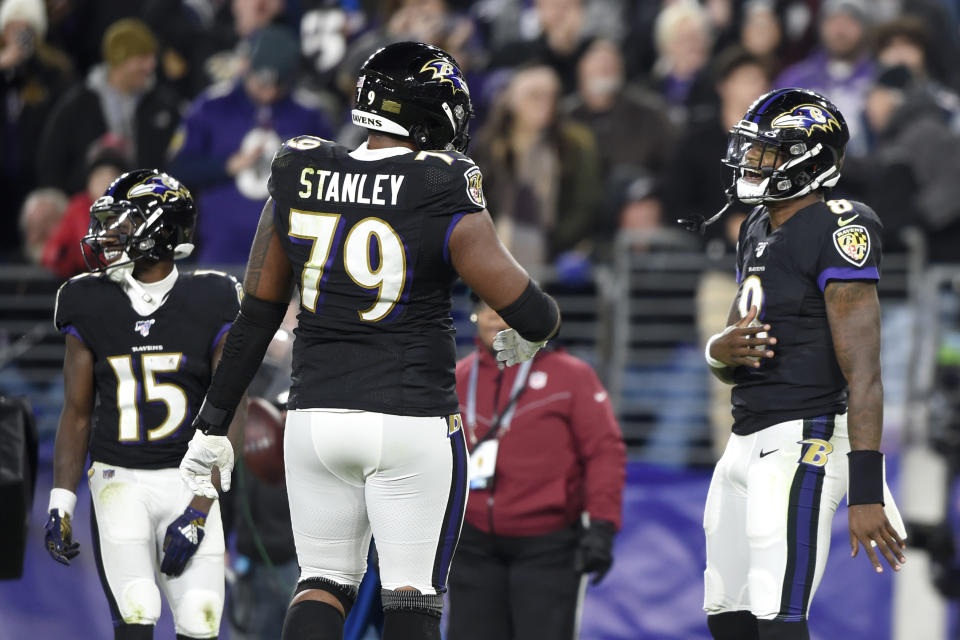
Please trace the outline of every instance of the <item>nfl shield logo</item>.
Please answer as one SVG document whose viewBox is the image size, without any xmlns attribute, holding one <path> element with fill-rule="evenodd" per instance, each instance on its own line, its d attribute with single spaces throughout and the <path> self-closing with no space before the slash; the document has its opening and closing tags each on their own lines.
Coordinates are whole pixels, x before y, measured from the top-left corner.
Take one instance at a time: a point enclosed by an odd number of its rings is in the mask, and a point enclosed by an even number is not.
<svg viewBox="0 0 960 640">
<path fill-rule="evenodd" d="M 104 479 L 111 479 L 113 478 L 115 474 L 115 470 L 113 469 L 104 469 L 102 474 Z"/>
<path fill-rule="evenodd" d="M 141 334 L 142 336 L 147 337 L 150 331 L 151 326 L 155 323 L 155 319 L 145 320 L 137 321 L 135 325 L 135 331 Z"/>
</svg>

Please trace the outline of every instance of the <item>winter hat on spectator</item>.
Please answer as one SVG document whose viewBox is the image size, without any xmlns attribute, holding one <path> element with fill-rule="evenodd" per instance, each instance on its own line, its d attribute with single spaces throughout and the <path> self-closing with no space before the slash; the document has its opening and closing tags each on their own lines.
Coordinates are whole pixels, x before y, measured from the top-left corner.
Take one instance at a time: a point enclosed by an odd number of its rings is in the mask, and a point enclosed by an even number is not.
<svg viewBox="0 0 960 640">
<path fill-rule="evenodd" d="M 269 75 L 276 83 L 289 86 L 293 84 L 297 76 L 300 60 L 300 51 L 296 34 L 288 28 L 273 25 L 269 25 L 254 33 L 250 38 L 248 44 L 249 48 L 250 70 L 255 73 Z"/>
<path fill-rule="evenodd" d="M 826 0 L 820 10 L 820 18 L 823 20 L 837 13 L 845 13 L 859 20 L 861 23 L 868 24 L 870 20 L 870 16 L 867 4 L 864 0 Z"/>
<path fill-rule="evenodd" d="M 124 18 L 113 23 L 107 30 L 102 39 L 102 57 L 111 66 L 116 66 L 134 57 L 154 54 L 157 49 L 157 41 L 147 24 L 137 18 Z"/>
<path fill-rule="evenodd" d="M 20 21 L 30 24 L 39 39 L 44 39 L 47 28 L 47 19 L 45 6 L 43 0 L 3 0 L 0 6 L 0 32 L 9 22 Z"/>
</svg>

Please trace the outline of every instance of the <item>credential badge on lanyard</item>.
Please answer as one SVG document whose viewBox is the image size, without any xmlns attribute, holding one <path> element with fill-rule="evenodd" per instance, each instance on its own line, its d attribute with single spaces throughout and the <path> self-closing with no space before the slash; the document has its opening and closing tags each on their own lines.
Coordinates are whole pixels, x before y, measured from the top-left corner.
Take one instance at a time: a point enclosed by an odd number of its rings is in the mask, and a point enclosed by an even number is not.
<svg viewBox="0 0 960 640">
<path fill-rule="evenodd" d="M 489 488 L 495 474 L 499 440 L 500 435 L 509 430 L 515 411 L 517 400 L 524 389 L 534 360 L 528 360 L 521 364 L 511 390 L 510 401 L 502 414 L 493 416 L 491 429 L 480 443 L 476 444 L 476 400 L 479 358 L 475 358 L 470 373 L 466 407 L 468 431 L 471 443 L 476 445 L 470 456 L 469 481 L 471 490 L 481 490 Z"/>
</svg>

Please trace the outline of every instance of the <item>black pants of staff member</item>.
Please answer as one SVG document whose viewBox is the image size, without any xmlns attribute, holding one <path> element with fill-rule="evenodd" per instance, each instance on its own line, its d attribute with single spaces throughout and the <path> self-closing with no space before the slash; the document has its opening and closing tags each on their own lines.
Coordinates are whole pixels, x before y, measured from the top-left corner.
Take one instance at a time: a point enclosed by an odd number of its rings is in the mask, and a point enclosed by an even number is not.
<svg viewBox="0 0 960 640">
<path fill-rule="evenodd" d="M 574 553 L 578 540 L 578 531 L 573 527 L 545 535 L 525 537 L 491 536 L 465 522 L 454 558 L 449 580 L 449 606 L 448 640 L 572 640 L 579 631 L 577 627 L 581 603 L 580 576 L 574 569 Z"/>
</svg>

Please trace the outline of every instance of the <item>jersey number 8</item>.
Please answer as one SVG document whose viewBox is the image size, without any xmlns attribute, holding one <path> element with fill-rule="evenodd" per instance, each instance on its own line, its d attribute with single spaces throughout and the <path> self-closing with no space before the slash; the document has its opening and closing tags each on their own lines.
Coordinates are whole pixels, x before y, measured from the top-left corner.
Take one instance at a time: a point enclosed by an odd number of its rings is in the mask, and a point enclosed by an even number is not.
<svg viewBox="0 0 960 640">
<path fill-rule="evenodd" d="M 376 290 L 376 300 L 368 309 L 358 311 L 360 319 L 367 322 L 377 322 L 387 317 L 397 303 L 404 288 L 406 271 L 406 256 L 402 240 L 392 227 L 382 219 L 370 217 L 358 221 L 349 231 L 343 243 L 343 260 L 345 271 L 354 283 L 365 290 Z M 310 254 L 303 267 L 300 286 L 301 306 L 316 313 L 324 271 L 331 265 L 331 250 L 337 238 L 341 215 L 291 209 L 289 219 L 289 235 L 295 239 L 311 241 Z M 376 267 L 371 262 L 371 252 L 378 256 Z"/>
</svg>

